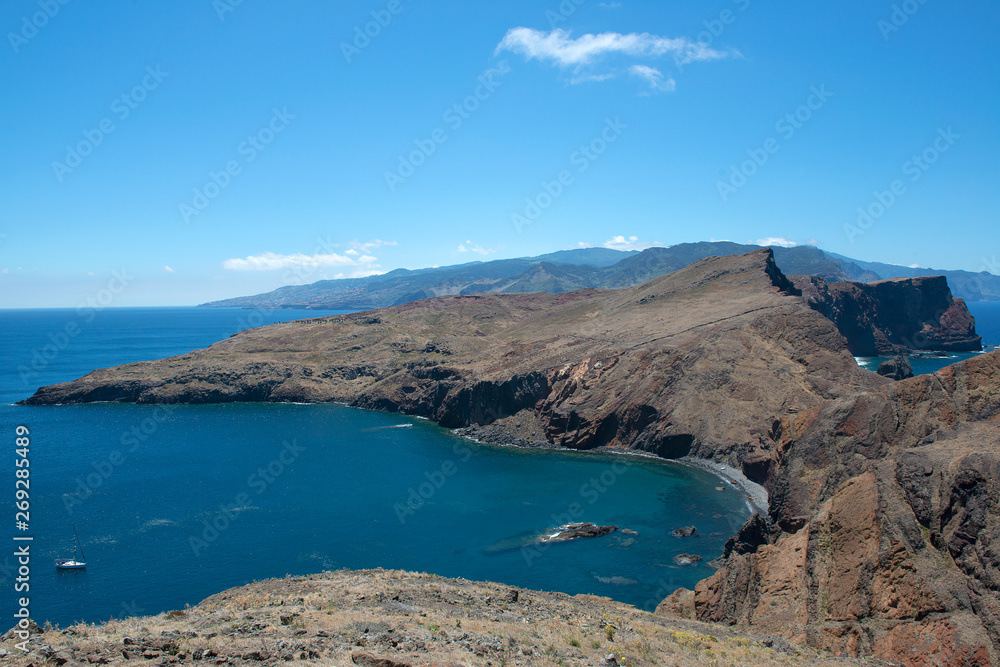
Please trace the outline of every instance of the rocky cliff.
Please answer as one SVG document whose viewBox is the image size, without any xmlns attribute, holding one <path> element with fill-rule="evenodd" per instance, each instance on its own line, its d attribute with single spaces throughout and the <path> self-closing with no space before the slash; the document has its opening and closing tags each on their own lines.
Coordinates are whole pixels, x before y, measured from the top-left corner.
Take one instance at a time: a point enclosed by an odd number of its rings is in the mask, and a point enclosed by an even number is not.
<svg viewBox="0 0 1000 667">
<path fill-rule="evenodd" d="M 889 356 L 912 350 L 977 351 L 982 350 L 981 339 L 975 332 L 975 322 L 962 299 L 954 299 L 944 276 L 893 279 L 866 283 L 844 282 L 828 282 L 821 277 L 798 276 L 793 279 L 812 307 L 832 320 L 847 339 L 849 348 L 855 356 Z"/>
<path fill-rule="evenodd" d="M 873 653 L 911 665 L 989 665 L 996 659 L 1000 627 L 1000 517 L 998 511 L 1000 460 L 1000 355 L 994 353 L 951 366 L 933 375 L 902 381 L 884 391 L 865 393 L 783 421 L 776 444 L 784 463 L 772 489 L 771 514 L 777 525 L 759 547 L 730 555 L 726 567 L 691 591 L 676 592 L 664 608 L 680 609 L 686 604 L 702 620 L 731 623 L 747 629 L 766 627 L 802 642 L 852 653 Z"/>
<path fill-rule="evenodd" d="M 189 355 L 97 371 L 76 381 L 40 389 L 27 403 L 42 404 L 108 400 L 141 402 L 332 401 L 426 416 L 448 426 L 472 426 L 504 437 L 581 448 L 640 449 L 667 457 L 690 455 L 729 463 L 768 488 L 771 498 L 769 526 L 748 525 L 728 550 L 723 569 L 692 591 L 678 591 L 662 609 L 784 636 L 798 642 L 855 654 L 874 654 L 909 664 L 988 665 L 1000 649 L 997 492 L 1000 353 L 987 354 L 931 375 L 895 382 L 859 368 L 839 327 L 808 299 L 817 282 L 800 290 L 778 270 L 768 249 L 736 257 L 710 258 L 637 287 L 616 291 L 586 290 L 566 294 L 492 295 L 444 297 L 383 310 L 283 324 L 248 331 Z M 959 319 L 964 306 L 954 301 L 937 322 Z M 920 282 L 893 281 L 884 290 L 922 290 Z M 887 317 L 885 339 L 900 335 Z"/>
</svg>

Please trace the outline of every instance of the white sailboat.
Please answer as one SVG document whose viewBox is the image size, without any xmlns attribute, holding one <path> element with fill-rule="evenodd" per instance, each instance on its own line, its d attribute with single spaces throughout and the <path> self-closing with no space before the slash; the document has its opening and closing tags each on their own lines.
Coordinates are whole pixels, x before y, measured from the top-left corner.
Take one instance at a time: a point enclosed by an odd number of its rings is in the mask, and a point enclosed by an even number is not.
<svg viewBox="0 0 1000 667">
<path fill-rule="evenodd" d="M 56 569 L 82 569 L 86 567 L 85 556 L 74 526 L 73 530 L 75 546 L 74 551 L 74 557 L 71 559 L 56 559 L 55 562 Z"/>
</svg>

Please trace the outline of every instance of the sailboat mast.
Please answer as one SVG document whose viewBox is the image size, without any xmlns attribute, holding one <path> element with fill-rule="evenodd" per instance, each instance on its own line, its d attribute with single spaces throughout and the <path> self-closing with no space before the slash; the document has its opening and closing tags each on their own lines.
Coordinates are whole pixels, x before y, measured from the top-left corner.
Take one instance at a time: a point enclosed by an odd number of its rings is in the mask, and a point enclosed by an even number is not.
<svg viewBox="0 0 1000 667">
<path fill-rule="evenodd" d="M 74 524 L 73 528 L 75 544 L 75 548 L 74 555 L 78 549 L 81 558 L 75 558 L 78 562 L 86 559 L 80 542 Z"/>
</svg>

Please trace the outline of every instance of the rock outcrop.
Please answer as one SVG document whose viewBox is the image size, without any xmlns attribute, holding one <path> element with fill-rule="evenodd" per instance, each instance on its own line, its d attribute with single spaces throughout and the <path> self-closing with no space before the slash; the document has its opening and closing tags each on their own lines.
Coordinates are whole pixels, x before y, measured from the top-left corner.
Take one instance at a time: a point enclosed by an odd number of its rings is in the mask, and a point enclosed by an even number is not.
<svg viewBox="0 0 1000 667">
<path fill-rule="evenodd" d="M 814 414 L 797 416 L 782 429 L 787 435 L 780 444 L 787 462 L 772 493 L 771 514 L 778 527 L 761 547 L 730 554 L 723 569 L 697 586 L 691 600 L 691 612 L 700 619 L 777 632 L 797 641 L 855 654 L 871 653 L 910 665 L 990 665 L 996 659 L 1000 629 L 1000 488 L 1000 355 L 990 354 L 950 366 L 935 374 L 902 381 L 884 391 L 863 393 L 847 402 L 835 401 Z"/>
<path fill-rule="evenodd" d="M 601 526 L 587 522 L 582 523 L 573 523 L 560 526 L 552 533 L 543 535 L 537 540 L 541 543 L 548 543 L 561 542 L 602 536 L 617 531 L 618 526 Z"/>
<path fill-rule="evenodd" d="M 640 286 L 618 291 L 587 290 L 564 294 L 449 296 L 378 311 L 281 324 L 248 331 L 189 355 L 97 371 L 76 381 L 42 388 L 26 402 L 44 404 L 106 400 L 151 403 L 246 401 L 330 401 L 424 416 L 448 426 L 487 430 L 491 436 L 577 448 L 639 449 L 665 457 L 697 456 L 734 466 L 770 492 L 769 521 L 753 520 L 727 546 L 721 570 L 691 591 L 678 591 L 662 608 L 849 654 L 873 654 L 908 664 L 980 665 L 1000 656 L 1000 428 L 1000 353 L 985 354 L 931 374 L 896 382 L 857 367 L 850 341 L 871 341 L 877 353 L 918 335 L 945 345 L 979 345 L 971 319 L 941 280 L 884 281 L 873 286 L 792 285 L 765 250 L 737 257 L 711 258 Z"/>
<path fill-rule="evenodd" d="M 831 319 L 848 341 L 848 346 L 854 356 L 884 356 L 915 350 L 978 351 L 982 349 L 981 338 L 975 331 L 975 322 L 963 300 L 954 298 L 944 276 L 894 279 L 866 283 L 846 282 L 828 282 L 821 277 L 798 276 L 793 279 L 811 306 Z"/>
<path fill-rule="evenodd" d="M 901 380 L 908 379 L 914 376 L 911 364 L 907 358 L 901 355 L 898 355 L 892 359 L 880 363 L 876 372 L 880 375 L 897 381 Z"/>
</svg>

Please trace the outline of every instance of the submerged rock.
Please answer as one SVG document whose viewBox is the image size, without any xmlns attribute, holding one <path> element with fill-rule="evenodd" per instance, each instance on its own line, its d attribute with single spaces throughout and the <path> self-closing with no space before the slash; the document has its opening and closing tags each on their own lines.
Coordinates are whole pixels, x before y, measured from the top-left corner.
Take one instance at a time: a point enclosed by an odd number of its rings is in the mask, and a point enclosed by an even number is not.
<svg viewBox="0 0 1000 667">
<path fill-rule="evenodd" d="M 679 566 L 683 566 L 692 565 L 702 560 L 702 556 L 691 554 L 683 553 L 676 555 L 673 559 L 674 563 Z"/>
</svg>

